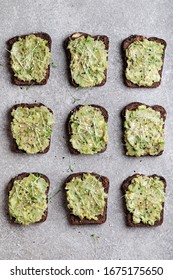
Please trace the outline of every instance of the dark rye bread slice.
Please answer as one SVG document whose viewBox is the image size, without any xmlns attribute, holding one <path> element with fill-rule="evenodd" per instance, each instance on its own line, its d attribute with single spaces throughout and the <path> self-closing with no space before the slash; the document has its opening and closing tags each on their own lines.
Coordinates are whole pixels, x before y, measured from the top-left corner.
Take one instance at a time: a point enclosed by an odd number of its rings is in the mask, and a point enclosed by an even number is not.
<svg viewBox="0 0 173 280">
<path fill-rule="evenodd" d="M 7 41 L 7 46 L 9 51 L 8 54 L 9 64 L 9 68 L 11 73 L 12 83 L 19 86 L 23 86 L 28 85 L 26 86 L 33 85 L 45 85 L 47 82 L 49 78 L 50 74 L 50 63 L 49 65 L 46 72 L 45 78 L 40 82 L 34 81 L 35 80 L 28 82 L 29 81 L 24 81 L 20 80 L 16 77 L 13 75 L 15 74 L 10 64 L 10 53 L 12 46 L 15 42 L 19 40 L 19 38 L 25 38 L 25 37 L 30 35 L 34 35 L 41 38 L 41 39 L 45 40 L 49 41 L 48 42 L 47 46 L 49 47 L 51 53 L 52 38 L 46 33 L 42 32 L 38 32 L 36 33 L 32 33 L 24 35 L 18 36 L 16 36 L 12 38 Z"/>
<path fill-rule="evenodd" d="M 124 181 L 121 186 L 121 189 L 123 193 L 124 197 L 123 203 L 124 209 L 126 216 L 126 224 L 131 227 L 147 227 L 158 226 L 162 224 L 163 223 L 164 213 L 164 202 L 162 205 L 162 209 L 160 217 L 160 220 L 155 222 L 154 225 L 145 224 L 141 222 L 137 224 L 133 223 L 132 215 L 128 210 L 126 206 L 125 195 L 132 180 L 137 177 L 140 176 L 146 176 L 143 174 L 137 173 L 131 176 L 130 176 L 125 180 Z M 159 177 L 162 182 L 163 180 L 164 186 L 164 193 L 166 190 L 166 181 L 164 177 L 154 174 L 146 177 L 152 177 L 154 178 L 155 176 Z"/>
<path fill-rule="evenodd" d="M 166 115 L 167 114 L 165 109 L 162 106 L 158 105 L 150 106 L 143 103 L 137 102 L 133 102 L 131 103 L 124 107 L 125 108 L 121 111 L 121 115 L 123 122 L 123 131 L 125 130 L 124 127 L 124 123 L 126 119 L 125 114 L 126 116 L 126 111 L 130 110 L 128 111 L 136 110 L 139 106 L 144 105 L 148 108 L 151 108 L 156 111 L 160 112 L 161 118 L 162 118 L 164 122 L 163 125 L 163 129 L 165 125 Z M 123 140 L 125 152 L 126 152 L 126 148 L 125 143 L 126 145 L 125 136 L 125 132 L 123 135 Z M 151 155 L 154 156 L 158 156 L 162 154 L 164 152 L 162 151 L 156 155 Z M 146 153 L 144 156 L 148 156 L 149 154 Z"/>
<path fill-rule="evenodd" d="M 105 222 L 106 222 L 107 216 L 107 197 L 105 200 L 105 206 L 103 216 L 101 215 L 98 216 L 98 220 L 90 219 L 92 220 L 85 218 L 81 220 L 78 216 L 73 215 L 71 211 L 68 207 L 67 205 L 68 203 L 66 198 L 65 197 L 66 203 L 66 207 L 68 215 L 69 222 L 73 225 L 77 225 L 94 224 L 101 224 Z M 109 188 L 109 180 L 107 177 L 103 176 L 100 175 L 96 173 L 81 172 L 77 173 L 76 173 L 69 175 L 65 181 L 63 187 L 66 195 L 66 189 L 65 191 L 66 184 L 72 180 L 74 178 L 83 176 L 83 174 L 90 174 L 94 176 L 99 180 L 100 180 L 103 186 L 105 193 L 108 194 Z"/>
<path fill-rule="evenodd" d="M 31 173 L 35 175 L 39 175 L 42 178 L 48 183 L 48 187 L 45 193 L 47 197 L 47 206 L 48 204 L 48 194 L 50 186 L 50 182 L 48 177 L 45 175 L 40 173 L 34 172 L 29 173 L 25 172 L 24 172 L 20 174 L 11 179 L 8 185 L 7 184 L 7 189 L 8 197 L 11 190 L 12 190 L 13 186 L 15 180 L 21 180 L 26 177 L 28 177 Z M 42 219 L 41 217 L 40 221 L 39 221 L 35 223 L 40 223 L 45 221 L 47 219 L 48 213 L 48 207 L 47 207 L 43 214 Z M 14 217 L 11 217 L 11 221 L 15 223 L 18 223 L 16 222 Z"/>
<path fill-rule="evenodd" d="M 10 110 L 9 115 L 10 123 L 10 125 L 13 120 L 13 118 L 11 114 L 13 110 L 17 109 L 18 107 L 29 108 L 39 107 L 43 106 L 46 107 L 53 115 L 53 111 L 49 108 L 43 104 L 41 103 L 35 103 L 31 104 L 25 103 L 20 103 L 22 104 L 17 104 L 13 106 Z M 13 139 L 11 148 L 13 152 L 22 153 L 26 153 L 26 151 L 24 150 L 19 149 L 17 144 L 14 138 L 13 137 L 12 132 L 11 131 L 12 140 Z M 48 152 L 50 148 L 51 139 L 50 139 L 48 147 L 42 151 L 41 151 L 36 154 L 44 154 Z"/>
<path fill-rule="evenodd" d="M 155 37 L 146 38 L 145 36 L 139 35 L 131 35 L 122 42 L 122 51 L 124 63 L 124 81 L 127 86 L 131 88 L 155 88 L 159 86 L 161 82 L 163 66 L 164 62 L 165 51 L 167 44 L 165 40 Z M 125 71 L 127 67 L 127 59 L 126 54 L 125 52 L 127 48 L 128 48 L 130 44 L 137 40 L 140 41 L 141 41 L 145 38 L 148 39 L 150 41 L 154 41 L 160 43 L 164 45 L 164 48 L 162 58 L 163 63 L 162 66 L 161 70 L 159 72 L 160 77 L 160 81 L 159 82 L 155 82 L 150 86 L 140 86 L 131 82 L 131 81 L 126 79 L 125 72 Z"/>
<path fill-rule="evenodd" d="M 72 131 L 70 119 L 73 114 L 82 107 L 85 105 L 79 105 L 75 107 L 69 114 L 67 120 L 66 125 L 68 140 L 68 145 L 69 149 L 72 154 L 76 154 L 77 155 L 81 153 L 78 150 L 74 149 L 71 142 L 70 141 L 72 135 Z M 100 110 L 104 118 L 106 123 L 108 122 L 108 120 L 109 116 L 107 110 L 103 107 L 98 105 L 92 104 L 87 105 L 90 106 L 91 106 Z M 97 153 L 102 153 L 107 149 L 107 145 L 106 144 L 105 149 L 104 149 L 101 151 Z"/>
<path fill-rule="evenodd" d="M 68 48 L 68 44 L 71 40 L 75 40 L 77 38 L 81 36 L 84 36 L 86 38 L 89 36 L 93 38 L 95 40 L 99 40 L 103 42 L 107 51 L 109 50 L 109 38 L 105 35 L 97 35 L 93 36 L 89 34 L 82 32 L 76 32 L 71 35 L 65 40 L 64 45 L 67 56 L 67 62 L 69 70 L 69 80 L 72 86 L 73 85 L 75 87 L 79 87 L 79 86 L 74 80 L 72 76 L 72 74 L 70 70 L 71 54 Z M 97 86 L 102 86 L 106 83 L 107 77 L 107 69 L 105 69 L 104 73 L 105 77 L 100 84 L 94 85 Z"/>
</svg>

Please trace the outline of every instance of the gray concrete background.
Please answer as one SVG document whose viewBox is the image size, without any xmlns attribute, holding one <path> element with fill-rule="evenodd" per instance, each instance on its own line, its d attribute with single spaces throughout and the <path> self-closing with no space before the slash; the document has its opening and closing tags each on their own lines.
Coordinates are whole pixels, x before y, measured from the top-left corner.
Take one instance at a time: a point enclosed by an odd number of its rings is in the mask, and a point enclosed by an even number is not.
<svg viewBox="0 0 173 280">
<path fill-rule="evenodd" d="M 173 1 L 143 0 L 134 1 L 118 0 L 68 0 L 41 0 L 33 1 L 8 0 L 0 2 L 0 64 L 0 153 L 1 157 L 0 162 L 0 259 L 173 259 L 173 188 L 172 184 L 173 156 L 173 135 L 172 131 L 173 121 Z M 104 225 L 81 226 L 72 226 L 68 223 L 62 200 L 62 192 L 55 193 L 61 189 L 64 179 L 71 173 L 69 169 L 70 165 L 74 172 L 83 171 L 93 171 L 109 177 L 110 181 L 110 187 L 108 203 L 108 216 L 107 221 Z M 120 112 L 124 106 L 133 101 L 143 102 L 149 105 L 160 104 L 167 110 L 167 118 L 165 130 L 166 145 L 164 154 L 160 157 L 128 158 L 123 153 L 121 138 L 121 125 Z M 93 35 L 100 34 L 109 35 L 110 43 L 108 77 L 107 83 L 102 87 L 98 88 L 77 90 L 69 85 L 67 78 L 65 56 L 62 43 L 67 36 L 76 31 L 82 31 Z M 59 66 L 51 69 L 51 74 L 47 86 L 32 86 L 27 90 L 11 84 L 8 70 L 5 66 L 6 47 L 5 43 L 10 37 L 40 31 L 49 33 L 52 38 L 52 61 Z M 120 187 L 123 180 L 137 171 L 148 175 L 156 173 L 165 177 L 167 181 L 167 196 L 165 206 L 164 222 L 162 226 L 154 228 L 128 228 L 125 224 Z M 51 148 L 47 154 L 30 156 L 12 153 L 10 149 L 10 141 L 7 131 L 9 125 L 7 117 L 7 112 L 15 103 L 39 101 L 50 107 L 54 112 L 56 123 L 53 134 Z M 167 43 L 165 62 L 161 87 L 154 89 L 130 89 L 124 86 L 122 79 L 122 64 L 120 46 L 122 40 L 132 34 L 140 34 L 148 37 L 155 36 L 165 39 Z M 49 211 L 48 219 L 45 223 L 24 227 L 10 224 L 7 215 L 5 190 L 10 178 L 24 171 L 29 172 L 41 172 L 48 176 L 51 180 Z M 90 156 L 70 156 L 66 143 L 64 125 L 69 112 L 76 104 L 93 103 L 104 106 L 109 112 L 109 143 L 107 151 L 103 154 Z"/>
</svg>

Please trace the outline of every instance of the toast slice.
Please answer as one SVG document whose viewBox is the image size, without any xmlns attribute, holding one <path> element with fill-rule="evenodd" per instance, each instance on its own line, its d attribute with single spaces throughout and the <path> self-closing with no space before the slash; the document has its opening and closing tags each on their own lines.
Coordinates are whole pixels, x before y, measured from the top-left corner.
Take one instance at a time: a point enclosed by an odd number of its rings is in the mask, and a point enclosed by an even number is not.
<svg viewBox="0 0 173 280">
<path fill-rule="evenodd" d="M 133 102 L 128 105 L 122 110 L 121 115 L 123 122 L 123 139 L 125 150 L 126 155 L 139 157 L 140 156 L 158 156 L 162 154 L 164 150 L 164 129 L 166 117 L 166 111 L 163 107 L 159 105 L 149 106 L 145 104 L 138 102 Z"/>
<path fill-rule="evenodd" d="M 65 49 L 67 56 L 67 63 L 69 67 L 69 78 L 71 84 L 75 87 L 85 87 L 102 86 L 106 83 L 107 77 L 108 52 L 109 46 L 109 38 L 105 35 L 100 35 L 92 36 L 89 34 L 81 32 L 75 32 L 65 40 Z M 76 40 L 76 44 L 72 46 L 70 44 Z M 82 51 L 79 51 L 80 47 Z M 74 51 L 75 55 L 72 55 Z"/>
<path fill-rule="evenodd" d="M 50 147 L 51 137 L 53 127 L 54 123 L 53 116 L 53 111 L 42 103 L 36 103 L 32 104 L 24 103 L 20 103 L 22 104 L 17 104 L 12 107 L 10 111 L 10 115 L 11 131 L 13 141 L 12 146 L 12 151 L 17 152 L 23 152 L 29 154 L 43 154 L 48 152 Z M 35 108 L 35 113 L 34 111 Z M 49 119 L 49 124 L 48 122 Z"/>
<path fill-rule="evenodd" d="M 28 173 L 24 172 L 11 179 L 7 187 L 9 203 L 9 215 L 12 222 L 24 225 L 28 225 L 34 223 L 44 222 L 47 218 L 48 212 L 48 195 L 50 184 L 49 178 L 41 173 Z M 34 188 L 32 189 L 32 185 Z"/>
<path fill-rule="evenodd" d="M 93 155 L 91 154 L 101 153 L 105 151 L 107 147 L 107 143 L 108 139 L 107 135 L 108 119 L 108 114 L 107 110 L 103 107 L 98 105 L 90 104 L 92 105 L 78 105 L 72 110 L 68 116 L 67 121 L 67 127 L 68 143 L 69 149 L 72 154 L 88 154 Z"/>
<path fill-rule="evenodd" d="M 16 36 L 12 38 L 7 41 L 8 51 L 10 64 L 9 66 L 11 74 L 12 79 L 12 83 L 19 86 L 40 85 L 45 85 L 47 82 L 49 78 L 50 74 L 50 59 L 51 47 L 52 41 L 50 36 L 47 33 L 41 32 L 18 36 Z M 26 40 L 29 36 L 33 36 L 33 35 L 41 39 L 42 40 L 41 42 L 45 41 L 45 49 L 43 55 L 42 53 L 42 58 L 43 59 L 39 60 L 40 53 L 37 53 L 34 58 L 34 54 L 30 61 L 26 59 L 30 57 L 30 53 L 34 53 L 35 50 L 35 53 L 40 43 L 36 44 L 35 47 L 33 47 L 27 55 L 23 54 L 23 57 L 22 62 L 21 60 L 20 62 L 18 57 L 14 56 L 15 60 L 18 64 L 17 66 L 18 70 L 22 71 L 28 71 L 29 75 L 29 79 L 27 78 L 26 80 L 26 72 L 25 73 L 25 78 L 21 80 L 21 75 L 19 78 L 19 74 L 14 70 L 14 67 L 12 67 L 12 50 L 14 43 L 18 42 L 21 40 Z M 42 79 L 40 81 L 39 77 L 39 74 L 43 75 L 42 74 L 41 72 L 38 72 L 38 77 L 35 78 L 31 80 L 32 71 L 34 71 L 37 66 L 37 64 L 35 67 L 35 62 L 40 63 L 38 68 L 40 68 L 42 63 L 46 65 L 46 69 L 42 70 L 44 74 Z M 47 56 L 50 56 L 46 60 L 46 56 L 44 55 L 45 51 L 46 50 Z M 41 49 L 39 51 L 41 54 Z M 28 49 L 25 50 L 28 51 Z M 43 61 L 41 60 L 44 59 Z"/>
<path fill-rule="evenodd" d="M 90 173 L 83 172 L 79 173 L 75 173 L 68 176 L 64 183 L 64 188 L 66 196 L 66 202 L 69 221 L 72 225 L 98 224 L 101 224 L 105 222 L 107 217 L 107 199 L 109 187 L 109 181 L 107 177 L 100 175 L 96 173 Z M 102 199 L 100 203 L 105 203 L 102 206 L 102 214 L 97 215 L 98 211 L 94 212 L 94 207 L 97 207 L 96 202 L 94 202 L 92 195 L 96 188 L 100 188 L 100 186 L 102 190 L 99 189 L 99 192 L 95 193 L 96 197 L 94 198 L 98 198 L 98 196 L 102 196 Z M 73 193 L 73 183 L 74 185 L 77 179 L 79 184 L 77 191 Z M 81 207 L 79 211 L 70 207 L 73 206 L 74 208 L 78 205 L 81 205 L 78 207 Z M 95 216 L 91 219 L 91 213 Z M 73 200 L 70 199 L 70 195 L 72 195 Z M 82 213 L 83 217 L 80 217 L 80 213 Z M 90 215 L 90 218 L 87 218 L 87 215 Z M 85 200 L 86 204 L 82 202 Z M 74 201 L 71 205 L 72 200 Z M 91 184 L 94 182 L 94 185 Z M 88 190 L 90 187 L 90 191 Z"/>
<path fill-rule="evenodd" d="M 121 188 L 124 195 L 124 206 L 126 217 L 126 224 L 131 227 L 145 227 L 158 226 L 163 223 L 164 205 L 165 196 L 166 188 L 166 181 L 164 177 L 156 175 L 146 176 L 142 174 L 135 174 L 127 178 L 122 184 Z M 156 185 L 152 186 L 154 180 Z M 137 178 L 138 182 L 134 182 Z M 129 192 L 129 185 L 131 189 Z M 151 179 L 153 181 L 148 181 Z"/>
<path fill-rule="evenodd" d="M 139 35 L 132 35 L 125 39 L 122 43 L 122 50 L 124 62 L 124 81 L 127 86 L 131 88 L 137 88 L 141 87 L 148 88 L 155 88 L 159 86 L 161 82 L 164 59 L 166 46 L 166 42 L 162 39 L 155 37 L 151 37 L 147 39 L 146 37 Z"/>
</svg>

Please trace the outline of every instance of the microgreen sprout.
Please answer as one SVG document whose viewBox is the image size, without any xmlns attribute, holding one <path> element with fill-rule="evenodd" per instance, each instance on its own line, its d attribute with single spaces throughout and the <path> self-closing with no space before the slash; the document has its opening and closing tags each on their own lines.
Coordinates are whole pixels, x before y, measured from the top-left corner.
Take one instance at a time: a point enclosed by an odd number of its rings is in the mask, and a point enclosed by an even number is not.
<svg viewBox="0 0 173 280">
<path fill-rule="evenodd" d="M 57 64 L 53 62 L 51 64 L 52 68 L 58 68 L 58 64 Z"/>
<path fill-rule="evenodd" d="M 51 202 L 52 201 L 52 197 L 53 198 L 62 191 L 62 189 L 58 189 L 56 192 L 48 197 L 48 201 Z"/>
</svg>

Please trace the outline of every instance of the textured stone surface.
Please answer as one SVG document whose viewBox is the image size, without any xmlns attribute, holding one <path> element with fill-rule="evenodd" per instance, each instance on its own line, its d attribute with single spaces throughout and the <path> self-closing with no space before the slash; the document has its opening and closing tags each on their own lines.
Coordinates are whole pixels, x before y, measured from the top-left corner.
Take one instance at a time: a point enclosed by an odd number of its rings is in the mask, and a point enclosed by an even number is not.
<svg viewBox="0 0 173 280">
<path fill-rule="evenodd" d="M 58 67 L 52 68 L 48 84 L 44 86 L 31 86 L 27 90 L 11 84 L 9 72 L 6 67 L 0 66 L 0 153 L 1 157 L 0 164 L 1 175 L 0 184 L 0 259 L 173 259 L 173 253 L 173 214 L 173 190 L 172 186 L 173 154 L 173 135 L 172 131 L 173 109 L 173 29 L 173 2 L 168 0 L 163 1 L 101 0 L 76 0 L 66 1 L 62 0 L 52 1 L 41 0 L 33 1 L 7 0 L 0 3 L 0 17 L 1 21 L 0 36 L 0 63 L 5 64 L 6 47 L 5 42 L 10 38 L 17 35 L 41 31 L 49 33 L 53 40 L 52 49 L 52 60 Z M 69 170 L 70 164 L 74 172 L 93 171 L 109 177 L 110 181 L 110 188 L 108 202 L 108 218 L 106 224 L 91 226 L 72 226 L 68 223 L 62 199 L 62 191 L 53 196 L 62 186 L 64 179 L 72 172 Z M 168 114 L 165 128 L 166 134 L 166 140 L 165 151 L 162 156 L 151 158 L 129 158 L 124 156 L 121 138 L 121 127 L 120 110 L 129 103 L 138 101 L 151 105 L 158 104 L 164 106 Z M 70 86 L 67 79 L 65 55 L 62 44 L 64 39 L 72 33 L 77 31 L 82 31 L 93 35 L 102 34 L 109 36 L 110 42 L 108 80 L 105 86 L 98 88 L 78 90 Z M 122 204 L 122 194 L 120 190 L 120 186 L 123 180 L 136 172 L 140 172 L 149 175 L 154 173 L 164 176 L 167 181 L 167 197 L 165 205 L 165 214 L 163 226 L 155 228 L 126 228 Z M 8 130 L 9 125 L 7 117 L 8 110 L 16 103 L 25 102 L 32 103 L 36 101 L 44 103 L 54 111 L 56 122 L 52 139 L 50 151 L 44 155 L 29 156 L 24 154 L 16 154 L 11 152 Z M 168 43 L 163 71 L 163 79 L 160 87 L 155 89 L 131 89 L 124 86 L 122 79 L 122 64 L 120 46 L 122 40 L 132 34 L 141 34 L 148 37 L 155 36 L 165 39 Z M 6 186 L 12 177 L 22 172 L 32 172 L 42 172 L 51 180 L 49 211 L 48 220 L 44 223 L 27 227 L 17 226 L 9 223 L 7 215 L 7 204 L 5 192 Z M 106 153 L 90 156 L 70 156 L 66 143 L 64 126 L 68 113 L 74 106 L 84 103 L 94 103 L 105 107 L 109 113 L 109 144 Z"/>
</svg>

